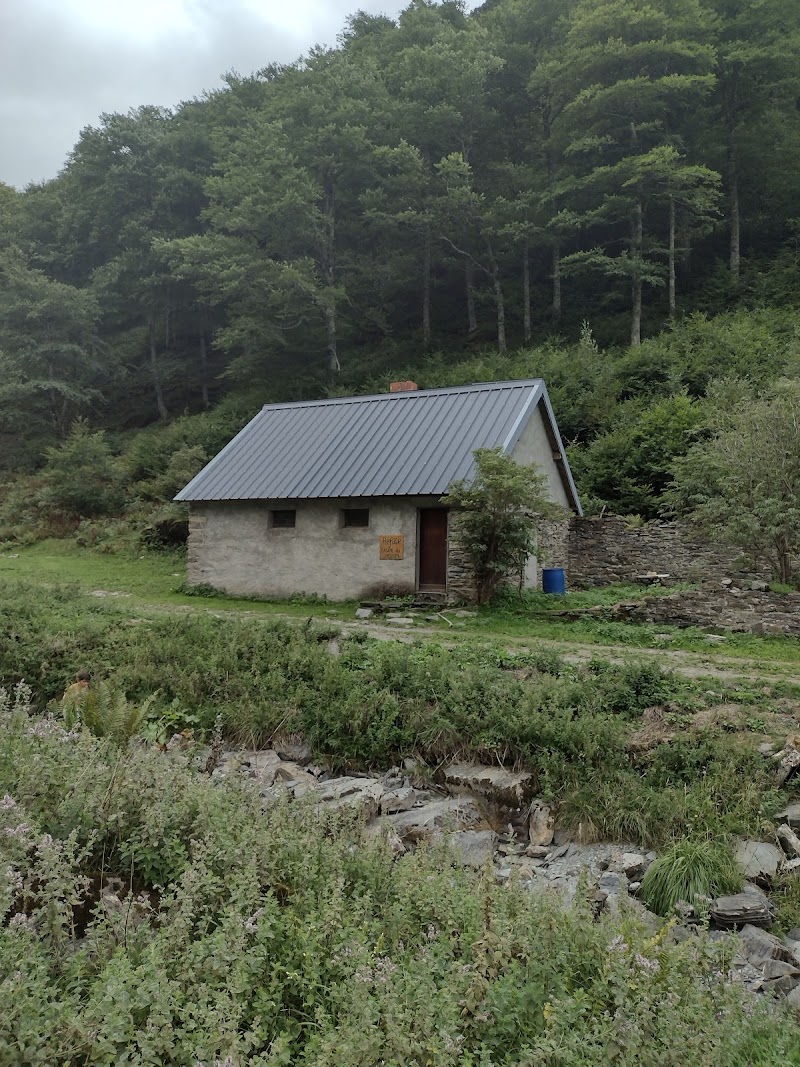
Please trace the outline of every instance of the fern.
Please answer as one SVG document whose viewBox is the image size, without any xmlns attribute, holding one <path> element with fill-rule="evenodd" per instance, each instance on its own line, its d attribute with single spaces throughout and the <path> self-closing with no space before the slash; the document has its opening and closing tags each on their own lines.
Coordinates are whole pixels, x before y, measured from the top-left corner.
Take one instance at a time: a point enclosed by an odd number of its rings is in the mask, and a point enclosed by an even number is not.
<svg viewBox="0 0 800 1067">
<path fill-rule="evenodd" d="M 81 711 L 81 716 L 84 726 L 95 736 L 112 740 L 117 746 L 124 747 L 138 733 L 151 711 L 158 695 L 152 694 L 139 704 L 129 701 L 124 691 L 111 682 L 104 681 L 88 690 Z"/>
</svg>

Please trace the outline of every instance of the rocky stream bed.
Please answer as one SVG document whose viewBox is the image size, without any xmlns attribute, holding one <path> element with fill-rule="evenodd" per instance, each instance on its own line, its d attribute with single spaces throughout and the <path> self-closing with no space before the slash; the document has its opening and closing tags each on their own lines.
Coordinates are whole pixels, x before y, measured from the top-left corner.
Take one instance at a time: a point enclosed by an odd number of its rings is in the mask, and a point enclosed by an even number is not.
<svg viewBox="0 0 800 1067">
<path fill-rule="evenodd" d="M 368 834 L 384 835 L 397 857 L 423 843 L 446 846 L 456 863 L 475 869 L 491 868 L 498 884 L 517 880 L 532 893 L 553 893 L 567 906 L 584 893 L 595 914 L 630 912 L 657 931 L 666 921 L 648 910 L 639 898 L 643 877 L 657 853 L 644 853 L 625 842 L 583 844 L 557 826 L 552 810 L 532 797 L 533 778 L 528 772 L 475 764 L 453 763 L 432 775 L 412 758 L 380 775 L 336 775 L 312 762 L 312 753 L 302 742 L 259 751 L 235 750 L 222 752 L 214 761 L 214 778 L 237 774 L 256 780 L 266 805 L 285 795 L 319 805 L 320 810 L 348 809 L 364 818 Z M 775 841 L 739 841 L 736 857 L 745 880 L 742 892 L 708 901 L 706 918 L 712 939 L 734 938 L 730 977 L 754 993 L 783 997 L 800 1013 L 800 928 L 780 939 L 769 931 L 776 911 L 768 895 L 771 882 L 779 872 L 800 869 L 800 806 L 799 802 L 776 814 Z M 671 926 L 668 936 L 678 941 L 695 936 L 706 923 L 687 906 L 680 922 Z"/>
</svg>

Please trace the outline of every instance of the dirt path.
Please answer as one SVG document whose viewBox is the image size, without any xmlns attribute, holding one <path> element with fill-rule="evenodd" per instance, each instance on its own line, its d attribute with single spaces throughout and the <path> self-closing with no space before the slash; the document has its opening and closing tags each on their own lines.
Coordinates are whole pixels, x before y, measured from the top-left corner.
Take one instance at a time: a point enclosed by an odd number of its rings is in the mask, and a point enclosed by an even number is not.
<svg viewBox="0 0 800 1067">
<path fill-rule="evenodd" d="M 721 656 L 709 657 L 704 653 L 656 648 L 643 648 L 620 645 L 588 644 L 536 637 L 532 638 L 505 637 L 501 639 L 503 646 L 510 651 L 523 651 L 529 649 L 545 649 L 554 651 L 569 663 L 584 664 L 595 658 L 618 664 L 633 660 L 653 659 L 675 671 L 688 677 L 711 677 L 734 681 L 738 679 L 764 682 L 769 681 L 786 682 L 800 686 L 800 675 L 792 672 L 797 668 L 782 661 L 739 659 Z M 336 622 L 346 632 L 363 631 L 380 640 L 398 640 L 408 643 L 420 638 L 432 640 L 451 647 L 477 636 L 474 630 L 452 637 L 440 629 L 415 626 L 406 628 L 369 622 Z"/>
</svg>

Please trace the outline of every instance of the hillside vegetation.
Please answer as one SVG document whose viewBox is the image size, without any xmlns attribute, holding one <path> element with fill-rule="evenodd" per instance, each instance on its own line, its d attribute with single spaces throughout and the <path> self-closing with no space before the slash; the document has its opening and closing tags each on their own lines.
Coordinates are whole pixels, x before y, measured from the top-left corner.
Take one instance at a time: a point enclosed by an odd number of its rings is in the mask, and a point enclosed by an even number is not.
<svg viewBox="0 0 800 1067">
<path fill-rule="evenodd" d="M 228 77 L 225 89 L 175 107 L 106 115 L 82 133 L 60 175 L 20 192 L 0 186 L 0 476 L 8 480 L 41 468 L 46 448 L 63 442 L 78 416 L 106 434 L 110 457 L 78 468 L 112 490 L 97 501 L 57 500 L 49 491 L 59 478 L 24 483 L 4 513 L 3 526 L 40 519 L 73 530 L 75 514 L 151 514 L 265 401 L 384 389 L 391 378 L 409 376 L 427 386 L 531 375 L 546 377 L 587 505 L 656 516 L 673 461 L 703 421 L 703 398 L 712 379 L 744 376 L 753 390 L 798 372 L 797 206 L 800 182 L 800 8 L 783 0 L 490 0 L 470 15 L 455 1 L 414 0 L 397 20 L 360 13 L 348 20 L 335 49 L 314 49 L 295 63 Z M 135 435 L 151 421 L 170 428 Z"/>
</svg>

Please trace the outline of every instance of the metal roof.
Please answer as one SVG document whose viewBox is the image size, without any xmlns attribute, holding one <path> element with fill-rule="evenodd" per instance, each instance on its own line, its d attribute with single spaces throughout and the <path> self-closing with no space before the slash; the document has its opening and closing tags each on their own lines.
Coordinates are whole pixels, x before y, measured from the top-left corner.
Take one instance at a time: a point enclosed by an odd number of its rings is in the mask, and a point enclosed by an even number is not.
<svg viewBox="0 0 800 1067">
<path fill-rule="evenodd" d="M 540 400 L 554 451 L 563 457 L 563 450 L 543 380 L 525 380 L 281 404 L 266 405 L 214 459 L 174 498 L 179 501 L 275 500 L 443 495 L 453 481 L 467 477 L 474 469 L 474 449 L 500 446 L 507 452 L 512 450 Z M 568 497 L 579 512 L 580 504 L 565 458 L 559 464 Z"/>
</svg>

